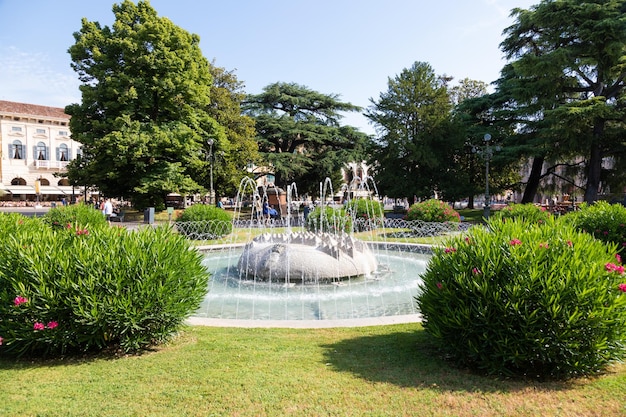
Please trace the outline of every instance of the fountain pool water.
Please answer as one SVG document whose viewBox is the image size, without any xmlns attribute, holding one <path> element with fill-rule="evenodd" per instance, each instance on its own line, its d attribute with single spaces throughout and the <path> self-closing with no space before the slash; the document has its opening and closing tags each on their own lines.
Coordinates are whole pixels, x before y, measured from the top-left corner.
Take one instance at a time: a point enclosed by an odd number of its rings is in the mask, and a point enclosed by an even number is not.
<svg viewBox="0 0 626 417">
<path fill-rule="evenodd" d="M 208 251 L 205 255 L 205 262 L 212 275 L 206 297 L 193 317 L 202 318 L 250 320 L 325 320 L 356 319 L 417 314 L 415 299 L 420 281 L 420 275 L 425 271 L 429 256 L 427 247 L 415 246 L 406 246 L 404 250 L 378 249 L 374 251 L 378 266 L 377 272 L 369 275 L 349 278 L 338 282 L 309 284 L 305 285 L 272 281 L 262 281 L 241 278 L 237 268 L 237 263 L 242 251 L 242 247 Z M 410 252 L 408 248 L 419 252 Z"/>
</svg>

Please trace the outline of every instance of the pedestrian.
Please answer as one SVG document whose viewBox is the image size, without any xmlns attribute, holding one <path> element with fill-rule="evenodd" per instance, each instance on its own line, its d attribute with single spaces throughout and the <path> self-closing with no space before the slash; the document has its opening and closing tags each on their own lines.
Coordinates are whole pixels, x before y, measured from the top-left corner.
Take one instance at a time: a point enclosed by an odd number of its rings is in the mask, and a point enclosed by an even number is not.
<svg viewBox="0 0 626 417">
<path fill-rule="evenodd" d="M 103 214 L 104 214 L 107 221 L 109 221 L 111 216 L 113 213 L 113 207 L 111 202 L 109 198 L 106 198 L 103 204 Z"/>
</svg>

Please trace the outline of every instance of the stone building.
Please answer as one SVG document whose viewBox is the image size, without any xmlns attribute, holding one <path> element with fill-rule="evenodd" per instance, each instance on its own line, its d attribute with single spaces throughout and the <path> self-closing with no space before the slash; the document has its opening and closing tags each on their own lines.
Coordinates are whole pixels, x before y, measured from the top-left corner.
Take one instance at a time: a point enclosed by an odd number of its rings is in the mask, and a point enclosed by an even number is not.
<svg viewBox="0 0 626 417">
<path fill-rule="evenodd" d="M 39 202 L 44 204 L 55 201 L 60 201 L 64 198 L 69 202 L 80 195 L 81 190 L 70 185 L 67 179 L 54 175 L 65 171 L 68 163 L 80 153 L 82 145 L 72 139 L 69 127 L 70 116 L 61 108 L 14 102 L 0 100 L 0 200 L 3 204 L 21 202 Z"/>
</svg>

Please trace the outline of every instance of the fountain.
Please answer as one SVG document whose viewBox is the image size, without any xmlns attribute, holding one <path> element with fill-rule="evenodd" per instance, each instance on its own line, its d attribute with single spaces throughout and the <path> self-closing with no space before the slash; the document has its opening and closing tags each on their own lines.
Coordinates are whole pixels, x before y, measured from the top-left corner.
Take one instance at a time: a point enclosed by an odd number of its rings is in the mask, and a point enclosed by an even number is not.
<svg viewBox="0 0 626 417">
<path fill-rule="evenodd" d="M 297 208 L 298 197 L 295 183 L 287 188 L 286 201 L 275 201 L 281 214 L 280 220 L 266 220 L 262 214 L 263 204 L 268 202 L 268 196 L 278 196 L 279 192 L 269 193 L 267 189 L 259 190 L 252 179 L 243 179 L 236 199 L 238 211 L 247 201 L 251 214 L 236 212 L 235 228 L 248 231 L 252 237 L 247 244 L 222 247 L 206 246 L 206 264 L 212 275 L 207 295 L 192 320 L 219 319 L 298 321 L 312 320 L 330 322 L 345 319 L 409 317 L 413 322 L 418 319 L 414 298 L 417 293 L 420 274 L 425 271 L 431 248 L 417 245 L 404 246 L 396 245 L 392 250 L 388 244 L 367 242 L 346 233 L 332 233 L 328 230 L 308 231 L 302 230 L 303 218 L 301 210 Z M 328 204 L 326 196 L 333 196 L 331 182 L 327 179 L 320 187 L 320 204 Z M 369 189 L 363 189 L 365 181 L 359 185 L 361 194 L 372 195 Z"/>
</svg>

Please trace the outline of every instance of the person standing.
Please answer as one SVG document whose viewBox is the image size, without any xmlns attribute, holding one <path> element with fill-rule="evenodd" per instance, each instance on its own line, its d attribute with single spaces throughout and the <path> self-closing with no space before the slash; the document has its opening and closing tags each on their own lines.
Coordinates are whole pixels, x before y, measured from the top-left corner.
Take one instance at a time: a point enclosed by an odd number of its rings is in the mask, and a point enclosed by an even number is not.
<svg viewBox="0 0 626 417">
<path fill-rule="evenodd" d="M 103 214 L 104 214 L 107 221 L 109 221 L 111 216 L 113 213 L 113 207 L 111 202 L 109 198 L 106 198 L 105 203 L 104 201 Z"/>
</svg>

